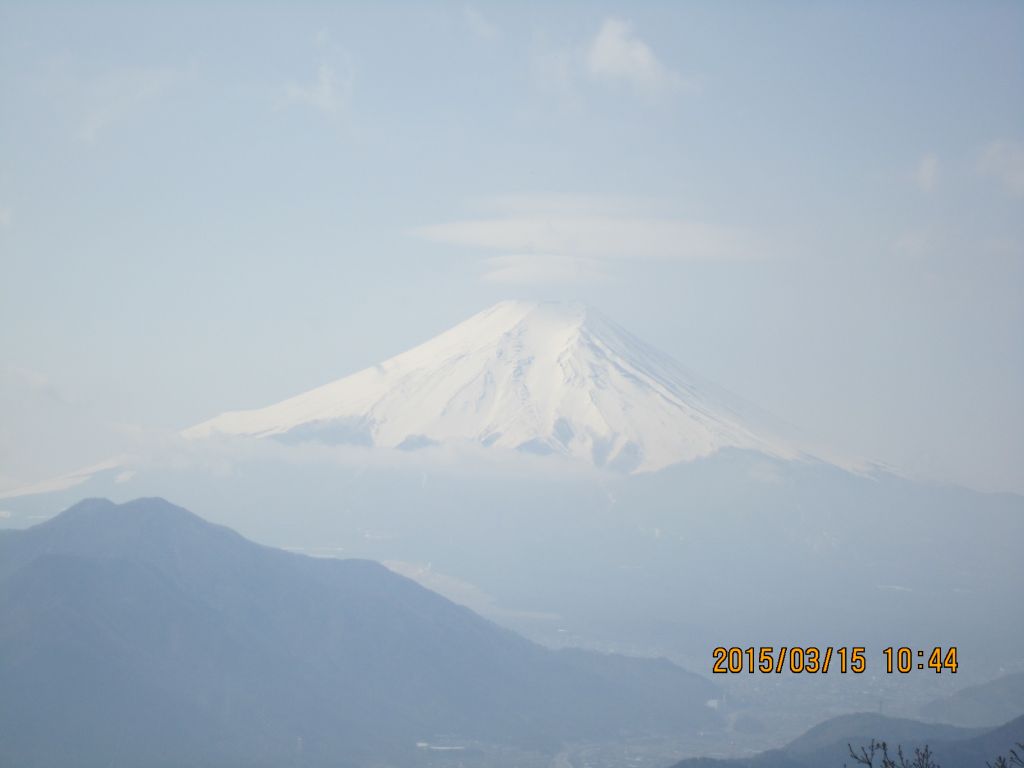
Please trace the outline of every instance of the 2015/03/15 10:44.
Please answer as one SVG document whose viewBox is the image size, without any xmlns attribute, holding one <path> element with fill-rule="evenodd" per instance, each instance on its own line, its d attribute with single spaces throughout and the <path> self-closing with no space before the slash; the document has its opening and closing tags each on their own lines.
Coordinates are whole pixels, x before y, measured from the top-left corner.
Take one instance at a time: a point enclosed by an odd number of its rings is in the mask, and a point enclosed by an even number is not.
<svg viewBox="0 0 1024 768">
<path fill-rule="evenodd" d="M 750 647 L 721 647 L 714 648 L 712 672 L 716 674 L 749 673 L 780 674 L 785 671 L 797 674 L 804 673 L 827 673 L 834 669 L 842 673 L 862 674 L 867 670 L 866 650 L 864 646 L 819 647 L 815 646 L 799 647 L 780 646 L 777 651 L 774 646 Z M 887 673 L 909 673 L 915 669 L 914 656 L 922 660 L 915 665 L 917 670 L 930 669 L 937 673 L 944 671 L 956 673 L 958 664 L 956 645 L 945 649 L 937 646 L 929 650 L 926 663 L 924 650 L 916 650 L 906 647 L 888 647 L 883 652 Z"/>
</svg>

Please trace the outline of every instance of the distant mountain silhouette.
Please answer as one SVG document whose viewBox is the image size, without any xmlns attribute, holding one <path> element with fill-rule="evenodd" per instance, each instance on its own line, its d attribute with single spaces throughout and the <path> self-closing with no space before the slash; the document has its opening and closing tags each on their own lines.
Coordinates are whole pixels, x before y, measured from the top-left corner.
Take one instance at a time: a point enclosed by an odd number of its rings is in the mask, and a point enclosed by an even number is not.
<svg viewBox="0 0 1024 768">
<path fill-rule="evenodd" d="M 544 649 L 370 561 L 310 558 L 260 546 L 160 499 L 142 499 L 118 506 L 106 500 L 85 500 L 52 520 L 27 530 L 0 533 L 0 764 L 21 766 L 346 765 L 415 754 L 417 741 L 504 745 L 549 751 L 565 741 L 673 733 L 712 726 L 717 717 L 704 703 L 716 693 L 712 684 L 667 662 Z"/>
<path fill-rule="evenodd" d="M 854 761 L 849 757 L 848 746 L 865 747 L 873 740 L 887 742 L 893 755 L 900 744 L 906 754 L 913 755 L 914 748 L 929 745 L 940 768 L 982 768 L 1000 754 L 1005 755 L 1015 743 L 1024 740 L 1024 716 L 996 728 L 970 729 L 866 713 L 839 716 L 822 722 L 782 748 L 764 752 L 749 758 L 733 759 L 696 758 L 680 761 L 674 768 L 840 768 L 844 765 L 853 765 Z"/>
<path fill-rule="evenodd" d="M 1004 676 L 983 684 L 965 688 L 949 696 L 932 701 L 921 708 L 920 712 L 926 719 L 966 726 L 992 726 L 1024 713 L 1024 672 Z"/>
</svg>

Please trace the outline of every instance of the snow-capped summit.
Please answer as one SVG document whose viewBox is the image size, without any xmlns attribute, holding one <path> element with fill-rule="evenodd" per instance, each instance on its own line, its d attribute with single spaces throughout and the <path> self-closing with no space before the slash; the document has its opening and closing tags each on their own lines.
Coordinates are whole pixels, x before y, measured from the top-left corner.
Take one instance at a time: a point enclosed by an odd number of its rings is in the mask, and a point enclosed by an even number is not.
<svg viewBox="0 0 1024 768">
<path fill-rule="evenodd" d="M 384 362 L 276 404 L 256 410 L 228 412 L 185 431 L 185 437 L 198 438 L 219 434 L 410 448 L 452 441 L 464 441 L 537 453 L 558 453 L 623 471 L 647 471 L 708 455 L 726 447 L 751 449 L 782 458 L 796 458 L 801 452 L 757 426 L 732 397 L 697 377 L 590 308 L 577 304 L 505 301 L 475 315 L 429 341 Z"/>
</svg>

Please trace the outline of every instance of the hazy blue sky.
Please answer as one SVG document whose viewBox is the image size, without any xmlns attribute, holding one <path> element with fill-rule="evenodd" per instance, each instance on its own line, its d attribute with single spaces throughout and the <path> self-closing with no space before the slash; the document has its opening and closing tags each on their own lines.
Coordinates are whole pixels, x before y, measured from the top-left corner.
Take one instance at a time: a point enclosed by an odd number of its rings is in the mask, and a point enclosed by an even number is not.
<svg viewBox="0 0 1024 768">
<path fill-rule="evenodd" d="M 151 4 L 9 3 L 0 6 L 0 485 L 40 478 L 98 460 L 146 435 L 198 422 L 226 409 L 264 405 L 384 359 L 505 297 L 584 299 L 679 360 L 842 451 L 887 461 L 928 478 L 1024 493 L 1024 3 L 666 3 L 166 4 Z"/>
</svg>

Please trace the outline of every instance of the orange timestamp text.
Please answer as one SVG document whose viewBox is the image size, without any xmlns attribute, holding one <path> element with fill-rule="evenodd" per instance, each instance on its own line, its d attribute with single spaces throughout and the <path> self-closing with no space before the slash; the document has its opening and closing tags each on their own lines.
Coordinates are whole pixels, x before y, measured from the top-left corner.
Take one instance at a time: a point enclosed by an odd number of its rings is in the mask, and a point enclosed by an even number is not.
<svg viewBox="0 0 1024 768">
<path fill-rule="evenodd" d="M 868 670 L 866 647 L 862 646 L 841 646 L 835 647 L 799 646 L 723 647 L 714 648 L 712 670 L 714 674 L 733 674 L 746 673 L 781 674 L 785 672 L 797 674 L 824 674 L 834 670 L 844 674 L 862 674 Z M 958 664 L 956 646 L 918 649 L 903 646 L 886 648 L 882 652 L 885 672 L 904 674 L 917 670 L 929 669 L 937 673 L 943 672 L 956 673 Z"/>
</svg>

